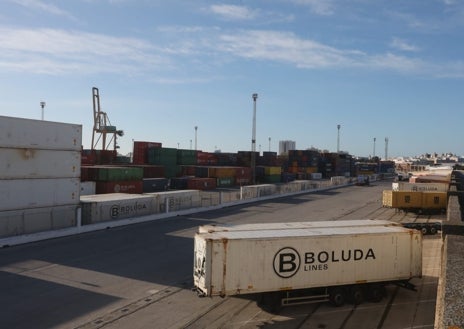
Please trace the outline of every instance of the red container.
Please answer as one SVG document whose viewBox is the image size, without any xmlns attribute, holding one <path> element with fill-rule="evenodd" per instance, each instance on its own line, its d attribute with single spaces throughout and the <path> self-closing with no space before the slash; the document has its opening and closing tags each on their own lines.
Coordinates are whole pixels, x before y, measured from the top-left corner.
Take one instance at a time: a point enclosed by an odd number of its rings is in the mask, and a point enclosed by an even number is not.
<svg viewBox="0 0 464 329">
<path fill-rule="evenodd" d="M 199 151 L 198 153 L 197 151 L 197 164 L 200 165 L 213 165 L 217 164 L 217 159 L 213 153 Z"/>
<path fill-rule="evenodd" d="M 251 178 L 251 168 L 249 167 L 236 167 L 235 172 L 235 177 L 238 179 L 246 179 L 250 180 Z"/>
<path fill-rule="evenodd" d="M 201 190 L 208 190 L 215 189 L 217 184 L 216 183 L 216 179 L 214 178 L 192 178 L 187 180 L 187 187 L 188 189 Z"/>
<path fill-rule="evenodd" d="M 196 174 L 196 167 L 198 166 L 188 165 L 185 165 L 181 166 L 181 176 L 195 176 Z"/>
<path fill-rule="evenodd" d="M 134 141 L 133 150 L 133 163 L 136 164 L 148 164 L 148 148 L 160 148 L 162 147 L 162 143 L 156 142 Z"/>
<path fill-rule="evenodd" d="M 81 151 L 81 165 L 92 165 L 96 164 L 96 154 L 95 150 L 92 150 L 86 149 Z"/>
<path fill-rule="evenodd" d="M 96 182 L 96 194 L 118 193 L 141 194 L 143 193 L 143 181 L 141 180 L 139 181 L 122 181 L 116 182 L 112 181 L 108 182 Z"/>
</svg>

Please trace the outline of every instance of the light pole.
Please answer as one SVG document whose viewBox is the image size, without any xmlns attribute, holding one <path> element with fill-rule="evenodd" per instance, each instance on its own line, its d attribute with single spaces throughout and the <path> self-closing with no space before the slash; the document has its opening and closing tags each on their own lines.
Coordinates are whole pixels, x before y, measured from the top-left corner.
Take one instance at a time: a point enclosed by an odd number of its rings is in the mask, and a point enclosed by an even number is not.
<svg viewBox="0 0 464 329">
<path fill-rule="evenodd" d="M 269 152 L 271 152 L 271 137 L 268 138 L 269 142 Z"/>
<path fill-rule="evenodd" d="M 195 128 L 195 151 L 197 151 L 197 132 L 198 126 L 193 127 Z"/>
<path fill-rule="evenodd" d="M 254 104 L 253 109 L 253 117 L 252 138 L 252 146 L 251 161 L 252 179 L 252 183 L 256 185 L 256 175 L 255 171 L 256 163 L 256 154 L 255 156 L 256 148 L 256 101 L 258 97 L 258 93 L 253 93 L 252 96 Z"/>
<path fill-rule="evenodd" d="M 376 138 L 374 136 L 373 141 L 373 157 L 375 157 L 375 148 L 376 144 L 375 146 L 376 142 Z"/>
<path fill-rule="evenodd" d="M 337 136 L 337 153 L 341 152 L 340 151 L 340 130 L 341 126 L 339 123 L 337 126 L 338 133 Z"/>
<path fill-rule="evenodd" d="M 41 120 L 44 120 L 44 108 L 46 104 L 46 102 L 45 101 L 41 101 L 40 103 L 41 109 Z"/>
</svg>

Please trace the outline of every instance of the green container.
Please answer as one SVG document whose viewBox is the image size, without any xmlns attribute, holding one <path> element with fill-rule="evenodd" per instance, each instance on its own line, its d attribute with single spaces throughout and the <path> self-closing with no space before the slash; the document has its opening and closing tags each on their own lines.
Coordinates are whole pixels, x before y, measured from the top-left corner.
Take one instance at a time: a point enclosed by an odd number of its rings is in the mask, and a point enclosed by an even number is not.
<svg viewBox="0 0 464 329">
<path fill-rule="evenodd" d="M 168 165 L 164 167 L 165 177 L 168 178 L 178 177 L 180 175 L 181 171 L 181 167 L 174 164 L 170 165 Z"/>
<path fill-rule="evenodd" d="M 177 149 L 171 148 L 149 148 L 148 151 L 148 163 L 151 164 L 168 166 L 177 164 Z"/>
<path fill-rule="evenodd" d="M 197 151 L 193 150 L 185 150 L 181 149 L 183 150 L 177 150 L 177 164 L 182 165 L 196 165 L 197 163 Z"/>
<path fill-rule="evenodd" d="M 277 183 L 281 182 L 281 176 L 280 174 L 278 175 L 266 175 L 262 177 L 264 183 Z"/>
<path fill-rule="evenodd" d="M 230 187 L 235 185 L 235 181 L 234 177 L 220 177 L 222 178 L 217 178 L 217 187 Z"/>
<path fill-rule="evenodd" d="M 97 180 L 100 181 L 121 181 L 138 180 L 142 180 L 143 176 L 143 169 L 135 167 L 103 167 L 98 169 Z"/>
</svg>

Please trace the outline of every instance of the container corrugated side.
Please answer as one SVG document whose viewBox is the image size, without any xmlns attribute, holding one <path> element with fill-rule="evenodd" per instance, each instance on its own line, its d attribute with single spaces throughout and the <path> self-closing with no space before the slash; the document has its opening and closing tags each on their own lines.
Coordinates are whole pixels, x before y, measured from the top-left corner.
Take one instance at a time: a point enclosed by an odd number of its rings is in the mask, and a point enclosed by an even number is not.
<svg viewBox="0 0 464 329">
<path fill-rule="evenodd" d="M 80 177 L 80 171 L 81 161 L 80 152 L 76 151 L 46 150 L 42 149 L 20 148 L 0 148 L 0 179 L 16 179 L 39 178 L 76 178 Z"/>
<path fill-rule="evenodd" d="M 276 231 L 270 230 L 260 231 L 221 232 L 196 234 L 194 244 L 194 284 L 208 296 L 244 294 L 271 291 L 280 291 L 363 283 L 405 280 L 422 276 L 422 237 L 419 231 L 395 227 L 370 226 L 351 228 L 344 227 Z"/>
<path fill-rule="evenodd" d="M 0 237 L 9 237 L 40 232 L 77 226 L 77 212 L 78 206 L 70 205 L 72 206 L 59 206 L 39 208 L 33 208 L 9 211 L 0 211 Z"/>
<path fill-rule="evenodd" d="M 82 224 L 89 224 L 101 222 L 149 215 L 157 212 L 158 207 L 156 198 L 149 195 L 136 195 L 120 193 L 113 193 L 108 194 L 81 196 L 82 216 Z"/>
<path fill-rule="evenodd" d="M 436 209 L 446 209 L 447 207 L 447 192 L 422 192 L 422 209 L 426 210 L 429 209 L 429 210 Z"/>
<path fill-rule="evenodd" d="M 338 220 L 316 221 L 301 221 L 295 222 L 273 223 L 262 223 L 240 224 L 231 225 L 223 224 L 208 224 L 199 226 L 198 233 L 208 233 L 224 231 L 251 231 L 274 230 L 284 230 L 320 228 L 343 227 L 354 227 L 359 226 L 363 227 L 370 226 L 398 226 L 401 224 L 386 220 L 358 219 L 360 220 Z"/>
<path fill-rule="evenodd" d="M 79 178 L 58 178 L 56 179 L 20 179 L 0 180 L 0 211 L 56 206 L 65 205 L 72 205 L 79 204 L 80 186 L 80 182 Z"/>
<path fill-rule="evenodd" d="M 447 192 L 449 188 L 449 184 L 441 183 L 420 183 L 398 182 L 393 182 L 392 185 L 392 190 L 395 191 L 408 191 L 431 192 Z"/>
<path fill-rule="evenodd" d="M 178 191 L 169 191 L 163 192 L 149 193 L 143 194 L 155 197 L 158 201 L 160 212 L 173 211 L 183 210 L 191 208 L 200 207 L 201 205 L 201 198 L 199 190 L 180 190 Z"/>
<path fill-rule="evenodd" d="M 27 148 L 44 149 L 67 150 L 80 151 L 82 146 L 82 125 L 47 121 L 18 118 L 12 117 L 0 116 L 0 146 L 8 148 Z"/>
</svg>

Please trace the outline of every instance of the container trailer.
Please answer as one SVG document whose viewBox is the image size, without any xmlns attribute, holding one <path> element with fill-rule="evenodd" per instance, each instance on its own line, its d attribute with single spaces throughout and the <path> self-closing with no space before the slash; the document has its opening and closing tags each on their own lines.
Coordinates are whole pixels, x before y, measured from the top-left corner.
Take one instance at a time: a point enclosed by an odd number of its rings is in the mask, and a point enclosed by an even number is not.
<svg viewBox="0 0 464 329">
<path fill-rule="evenodd" d="M 234 230 L 197 233 L 194 239 L 194 265 L 193 270 L 194 288 L 200 296 L 227 296 L 247 294 L 257 294 L 263 306 L 269 307 L 273 311 L 277 311 L 284 305 L 329 301 L 336 306 L 342 306 L 346 300 L 358 305 L 365 299 L 378 302 L 384 297 L 386 284 L 396 284 L 406 288 L 415 289 L 409 280 L 422 276 L 422 236 L 419 231 L 393 225 L 349 226 L 327 227 L 317 225 L 312 228 L 294 228 L 278 230 Z"/>
</svg>

